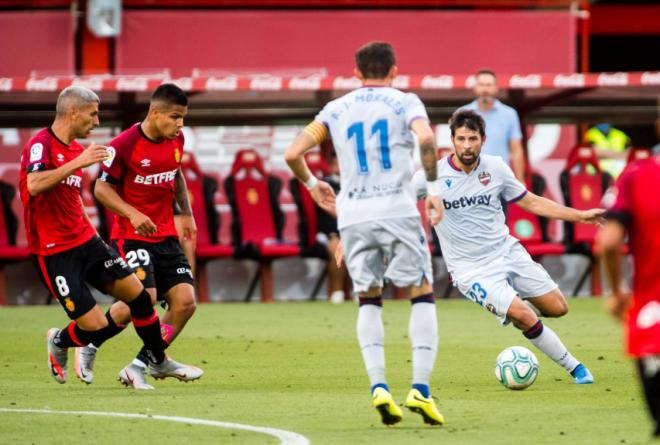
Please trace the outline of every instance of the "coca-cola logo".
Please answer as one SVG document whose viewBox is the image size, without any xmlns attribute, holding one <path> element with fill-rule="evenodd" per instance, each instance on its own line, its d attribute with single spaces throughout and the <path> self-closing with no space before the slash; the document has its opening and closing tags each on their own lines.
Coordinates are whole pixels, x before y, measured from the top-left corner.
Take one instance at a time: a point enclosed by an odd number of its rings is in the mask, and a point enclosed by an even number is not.
<svg viewBox="0 0 660 445">
<path fill-rule="evenodd" d="M 564 75 L 560 74 L 556 75 L 553 80 L 553 85 L 556 87 L 585 87 L 585 76 L 582 74 L 576 73 L 574 74 Z"/>
<path fill-rule="evenodd" d="M 509 82 L 510 87 L 515 88 L 540 88 L 542 83 L 542 79 L 540 75 L 536 74 L 531 74 L 527 75 L 513 75 Z"/>
<path fill-rule="evenodd" d="M 472 75 L 468 76 L 465 82 L 465 86 L 466 88 L 471 89 L 476 85 L 476 75 Z"/>
<path fill-rule="evenodd" d="M 339 76 L 334 79 L 333 84 L 333 89 L 347 89 L 351 90 L 353 89 L 360 88 L 363 84 L 355 77 L 351 77 L 349 78 L 345 77 Z"/>
<path fill-rule="evenodd" d="M 294 76 L 289 81 L 289 89 L 294 90 L 316 90 L 320 89 L 321 83 L 321 76 L 316 76 L 300 77 Z"/>
<path fill-rule="evenodd" d="M 88 77 L 84 78 L 74 78 L 71 85 L 83 87 L 100 92 L 103 88 L 103 79 L 98 77 Z"/>
<path fill-rule="evenodd" d="M 426 76 L 422 77 L 421 86 L 424 89 L 449 89 L 453 88 L 453 76 L 449 75 L 431 76 Z"/>
<path fill-rule="evenodd" d="M 229 76 L 220 78 L 216 77 L 211 77 L 207 79 L 206 84 L 206 89 L 212 91 L 235 91 L 238 86 L 238 78 L 235 76 Z"/>
<path fill-rule="evenodd" d="M 642 85 L 660 85 L 660 72 L 646 72 L 642 73 L 640 81 Z"/>
<path fill-rule="evenodd" d="M 118 91 L 146 91 L 148 88 L 148 79 L 145 77 L 120 77 L 117 79 L 117 83 L 116 87 Z"/>
<path fill-rule="evenodd" d="M 277 76 L 259 76 L 252 79 L 250 83 L 250 89 L 255 90 L 276 91 L 282 89 L 282 78 Z"/>
<path fill-rule="evenodd" d="M 394 78 L 392 84 L 393 87 L 399 89 L 408 89 L 410 85 L 410 77 L 408 76 L 401 75 Z"/>
<path fill-rule="evenodd" d="M 193 82 L 192 78 L 188 77 L 180 77 L 182 78 L 173 79 L 172 78 L 171 83 L 173 83 L 183 90 L 188 91 L 192 90 L 193 86 Z"/>
<path fill-rule="evenodd" d="M 606 73 L 603 73 L 598 76 L 597 83 L 600 86 L 628 86 L 628 73 L 614 73 L 610 74 Z"/>
<path fill-rule="evenodd" d="M 58 89 L 58 85 L 57 78 L 53 77 L 46 77 L 41 79 L 33 78 L 29 79 L 26 84 L 26 90 L 31 91 L 55 91 Z"/>
<path fill-rule="evenodd" d="M 12 89 L 13 84 L 13 80 L 10 78 L 0 78 L 0 91 L 11 91 Z"/>
</svg>

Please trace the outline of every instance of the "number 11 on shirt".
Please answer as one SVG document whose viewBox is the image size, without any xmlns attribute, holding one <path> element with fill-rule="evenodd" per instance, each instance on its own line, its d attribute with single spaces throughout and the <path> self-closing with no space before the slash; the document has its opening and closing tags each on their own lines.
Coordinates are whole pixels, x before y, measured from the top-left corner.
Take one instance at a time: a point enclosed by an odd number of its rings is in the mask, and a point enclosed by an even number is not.
<svg viewBox="0 0 660 445">
<path fill-rule="evenodd" d="M 365 145 L 364 122 L 359 121 L 351 125 L 347 130 L 347 137 L 349 140 L 354 137 L 356 142 L 356 151 L 359 170 L 359 174 L 369 174 Z M 371 127 L 370 137 L 374 136 L 377 132 L 379 135 L 379 150 L 382 169 L 384 171 L 390 170 L 392 166 L 391 162 L 388 135 L 388 124 L 386 119 L 379 119 Z"/>
</svg>

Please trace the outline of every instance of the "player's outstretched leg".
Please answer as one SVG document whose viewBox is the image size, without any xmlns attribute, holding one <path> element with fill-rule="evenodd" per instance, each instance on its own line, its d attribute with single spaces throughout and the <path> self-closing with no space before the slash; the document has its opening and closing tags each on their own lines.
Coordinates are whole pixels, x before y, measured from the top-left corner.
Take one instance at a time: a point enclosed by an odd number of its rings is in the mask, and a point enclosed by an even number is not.
<svg viewBox="0 0 660 445">
<path fill-rule="evenodd" d="M 507 315 L 513 320 L 515 325 L 523 331 L 523 335 L 533 344 L 550 358 L 569 372 L 573 376 L 575 384 L 590 384 L 594 382 L 594 378 L 587 368 L 576 359 L 567 349 L 555 332 L 541 322 L 531 310 L 518 299 L 514 299 Z M 521 307 L 527 314 L 520 316 L 518 312 Z M 524 329 L 525 325 L 532 325 L 528 329 Z"/>
<path fill-rule="evenodd" d="M 366 369 L 371 383 L 372 405 L 378 412 L 384 425 L 390 425 L 400 422 L 402 418 L 402 412 L 400 408 L 395 402 L 386 383 L 385 375 L 384 330 L 381 316 L 382 308 L 382 299 L 379 295 L 372 297 L 360 297 L 357 325 L 357 335 Z"/>
<path fill-rule="evenodd" d="M 440 425 L 444 423 L 444 419 L 430 394 L 429 384 L 436 357 L 438 341 L 438 333 L 436 309 L 433 294 L 429 293 L 411 299 L 411 312 L 409 324 L 409 336 L 412 348 L 413 384 L 404 405 L 412 411 L 421 415 L 425 423 L 432 425 Z"/>
</svg>

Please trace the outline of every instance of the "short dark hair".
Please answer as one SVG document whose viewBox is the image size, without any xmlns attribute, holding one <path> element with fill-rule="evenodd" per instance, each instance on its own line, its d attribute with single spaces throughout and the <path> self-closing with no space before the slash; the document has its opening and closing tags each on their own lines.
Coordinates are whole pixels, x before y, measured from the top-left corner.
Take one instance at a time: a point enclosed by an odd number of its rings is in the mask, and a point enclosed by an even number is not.
<svg viewBox="0 0 660 445">
<path fill-rule="evenodd" d="M 174 84 L 169 83 L 165 83 L 156 88 L 151 97 L 151 102 L 163 102 L 169 105 L 178 105 L 188 107 L 188 99 L 183 90 Z"/>
<path fill-rule="evenodd" d="M 386 78 L 390 70 L 396 64 L 394 49 L 389 43 L 383 42 L 371 42 L 364 45 L 355 53 L 356 65 L 358 69 L 366 79 L 382 79 Z"/>
<path fill-rule="evenodd" d="M 477 77 L 484 74 L 493 76 L 493 78 L 497 78 L 496 74 L 491 69 L 485 68 L 481 68 L 483 69 L 479 69 L 476 74 L 475 77 Z"/>
<path fill-rule="evenodd" d="M 472 110 L 466 109 L 459 109 L 450 117 L 449 124 L 451 132 L 451 136 L 454 137 L 457 128 L 465 127 L 473 131 L 477 131 L 483 139 L 485 136 L 485 122 L 482 116 Z"/>
</svg>

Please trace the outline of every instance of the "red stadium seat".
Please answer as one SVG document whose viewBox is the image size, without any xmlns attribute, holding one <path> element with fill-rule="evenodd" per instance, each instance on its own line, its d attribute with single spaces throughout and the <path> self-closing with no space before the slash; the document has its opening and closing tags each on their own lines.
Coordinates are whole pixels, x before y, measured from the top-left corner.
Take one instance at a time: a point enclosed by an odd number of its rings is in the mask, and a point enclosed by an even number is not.
<svg viewBox="0 0 660 445">
<path fill-rule="evenodd" d="M 300 248 L 300 256 L 310 258 L 319 258 L 326 261 L 328 260 L 328 253 L 327 246 L 317 240 L 319 212 L 323 211 L 314 202 L 309 192 L 300 182 L 297 178 L 294 177 L 289 180 L 289 189 L 294 199 L 298 213 L 298 232 Z M 320 152 L 308 152 L 305 156 L 306 162 L 311 172 L 318 178 L 322 178 L 329 173 L 329 169 Z M 320 287 L 327 274 L 327 270 L 324 268 L 315 285 L 310 295 L 310 299 L 314 300 L 320 289 Z"/>
<path fill-rule="evenodd" d="M 276 258 L 299 256 L 300 248 L 296 243 L 283 241 L 282 234 L 284 226 L 284 215 L 279 205 L 279 196 L 282 184 L 280 179 L 266 173 L 261 159 L 256 151 L 251 149 L 245 149 L 237 152 L 229 177 L 225 179 L 225 189 L 232 211 L 231 234 L 235 257 L 253 259 L 259 262 L 259 269 L 248 289 L 245 299 L 250 299 L 257 283 L 257 278 L 261 280 L 262 301 L 273 301 L 272 262 Z"/>
<path fill-rule="evenodd" d="M 571 150 L 565 167 L 560 176 L 560 181 L 562 192 L 566 205 L 581 210 L 601 207 L 602 196 L 612 180 L 610 175 L 600 170 L 597 157 L 593 147 L 585 145 L 578 145 Z M 567 253 L 578 253 L 587 256 L 590 260 L 589 266 L 579 280 L 573 294 L 577 294 L 583 285 L 589 273 L 592 272 L 592 295 L 600 295 L 602 291 L 600 271 L 593 253 L 593 246 L 597 229 L 597 225 L 565 222 L 564 228 Z"/>
<path fill-rule="evenodd" d="M 511 235 L 517 238 L 530 255 L 536 259 L 546 255 L 560 255 L 566 252 L 564 244 L 550 241 L 542 221 L 538 216 L 527 211 L 516 205 L 510 205 L 507 214 L 507 223 Z M 541 175 L 532 172 L 528 177 L 527 188 L 535 194 L 541 196 L 545 193 L 545 181 Z"/>
<path fill-rule="evenodd" d="M 197 262 L 196 277 L 199 298 L 200 302 L 209 302 L 208 286 L 207 263 L 215 259 L 231 257 L 234 251 L 231 246 L 218 244 L 218 232 L 220 228 L 220 220 L 215 208 L 214 196 L 218 181 L 214 178 L 202 172 L 194 157 L 191 153 L 184 153 L 182 160 L 181 169 L 185 177 L 194 218 L 197 226 L 197 241 L 195 249 L 195 254 Z"/>
<path fill-rule="evenodd" d="M 652 156 L 652 150 L 647 147 L 632 147 L 628 149 L 627 165 L 635 161 L 644 159 L 648 158 Z"/>
<path fill-rule="evenodd" d="M 7 301 L 6 296 L 6 276 L 4 266 L 15 261 L 20 261 L 28 259 L 30 254 L 28 248 L 24 246 L 15 246 L 15 234 L 10 233 L 6 216 L 8 211 L 10 211 L 12 202 L 15 194 L 8 194 L 2 193 L 3 204 L 0 210 L 0 305 L 6 305 Z M 9 203 L 4 201 L 9 199 Z"/>
</svg>

